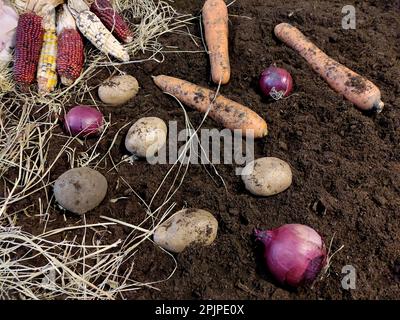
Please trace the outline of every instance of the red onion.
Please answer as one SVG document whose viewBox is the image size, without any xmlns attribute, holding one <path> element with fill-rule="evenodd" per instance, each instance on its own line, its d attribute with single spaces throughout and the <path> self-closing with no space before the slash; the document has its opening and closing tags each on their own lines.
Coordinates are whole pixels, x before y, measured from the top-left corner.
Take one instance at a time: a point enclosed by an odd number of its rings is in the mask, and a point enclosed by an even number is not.
<svg viewBox="0 0 400 320">
<path fill-rule="evenodd" d="M 79 105 L 72 108 L 66 115 L 64 121 L 64 127 L 67 132 L 73 135 L 79 135 L 87 137 L 91 136 L 95 136 L 102 132 L 103 128 L 104 121 L 102 113 L 93 107 L 83 105 Z"/>
<path fill-rule="evenodd" d="M 261 75 L 259 81 L 259 85 L 262 92 L 265 96 L 271 96 L 273 99 L 278 100 L 289 95 L 292 91 L 293 85 L 293 80 L 290 74 L 287 70 L 273 66 L 271 66 L 264 70 Z"/>
<path fill-rule="evenodd" d="M 307 226 L 299 224 L 287 224 L 273 230 L 264 231 L 256 229 L 255 235 L 259 241 L 263 242 L 264 246 L 264 256 L 266 265 L 275 278 L 282 284 L 296 287 L 313 282 L 326 263 L 327 258 L 326 248 L 322 238 L 315 230 Z"/>
</svg>

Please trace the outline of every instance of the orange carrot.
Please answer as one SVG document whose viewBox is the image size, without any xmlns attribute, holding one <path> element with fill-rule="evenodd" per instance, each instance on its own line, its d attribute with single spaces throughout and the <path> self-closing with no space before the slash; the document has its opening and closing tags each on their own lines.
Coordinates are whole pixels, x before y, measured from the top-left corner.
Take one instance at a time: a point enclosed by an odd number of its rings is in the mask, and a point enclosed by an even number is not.
<svg viewBox="0 0 400 320">
<path fill-rule="evenodd" d="M 255 112 L 248 108 L 238 103 L 219 95 L 215 98 L 215 92 L 186 81 L 176 78 L 163 75 L 160 75 L 153 78 L 156 85 L 165 92 L 174 96 L 183 103 L 194 109 L 204 113 L 210 108 L 209 116 L 224 127 L 233 130 L 238 129 L 242 130 L 242 135 L 253 134 L 255 138 L 260 138 L 266 136 L 268 131 L 266 122 Z M 248 129 L 252 131 L 247 132 Z"/>
<path fill-rule="evenodd" d="M 328 56 L 308 39 L 295 27 L 287 23 L 281 23 L 275 27 L 275 35 L 286 44 L 298 52 L 311 66 L 317 73 L 321 75 L 334 90 L 341 94 L 360 109 L 366 111 L 370 111 L 378 113 L 382 111 L 384 104 L 381 100 L 381 94 L 379 88 L 371 82 Z"/>
<path fill-rule="evenodd" d="M 204 27 L 204 33 L 210 56 L 211 74 L 213 82 L 217 84 L 221 81 L 221 84 L 225 84 L 229 82 L 230 78 L 230 64 L 229 60 L 228 37 L 229 32 L 228 27 L 228 12 L 226 4 L 223 0 L 206 0 L 202 10 L 202 14 Z"/>
</svg>

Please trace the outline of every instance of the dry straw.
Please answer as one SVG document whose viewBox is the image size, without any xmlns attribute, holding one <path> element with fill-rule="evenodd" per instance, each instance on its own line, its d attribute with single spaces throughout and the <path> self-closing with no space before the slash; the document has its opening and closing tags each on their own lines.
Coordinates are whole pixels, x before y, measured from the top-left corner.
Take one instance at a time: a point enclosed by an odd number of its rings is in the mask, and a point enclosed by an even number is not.
<svg viewBox="0 0 400 320">
<path fill-rule="evenodd" d="M 90 101 L 97 106 L 97 102 L 90 92 L 97 87 L 90 81 L 105 69 L 111 74 L 120 73 L 121 63 L 116 63 L 94 48 L 87 48 L 84 72 L 71 86 L 59 88 L 50 94 L 43 96 L 33 91 L 25 93 L 15 92 L 9 66 L 0 67 L 0 180 L 2 186 L 0 193 L 0 299 L 124 299 L 127 292 L 138 290 L 145 287 L 157 290 L 157 284 L 170 278 L 175 273 L 176 261 L 171 254 L 164 251 L 175 263 L 166 279 L 146 282 L 135 280 L 135 256 L 141 249 L 144 242 L 151 241 L 152 232 L 176 210 L 173 197 L 181 185 L 188 170 L 189 164 L 181 161 L 184 156 L 193 153 L 193 144 L 198 138 L 197 133 L 200 127 L 194 128 L 183 107 L 186 128 L 192 132 L 186 142 L 184 150 L 161 182 L 150 202 L 146 203 L 122 176 L 118 178 L 137 196 L 129 201 L 139 201 L 145 209 L 143 221 L 137 225 L 104 216 L 101 223 L 87 224 L 84 216 L 79 225 L 68 226 L 67 220 L 64 228 L 51 230 L 51 212 L 54 205 L 51 189 L 52 183 L 50 175 L 57 162 L 67 157 L 69 167 L 84 166 L 118 172 L 118 165 L 135 159 L 113 159 L 111 152 L 118 138 L 130 123 L 120 127 L 113 137 L 109 135 L 109 128 L 113 125 L 111 115 L 108 115 L 105 130 L 98 140 L 90 144 L 75 138 L 57 134 L 58 116 L 63 113 L 65 105 Z M 126 46 L 131 56 L 129 63 L 140 63 L 150 60 L 162 62 L 166 53 L 176 52 L 183 49 L 164 45 L 162 36 L 168 33 L 185 35 L 192 39 L 200 50 L 191 52 L 204 52 L 199 44 L 201 40 L 190 33 L 190 24 L 199 18 L 180 14 L 172 6 L 173 2 L 146 0 L 117 0 L 113 3 L 129 22 L 135 34 L 134 41 Z M 17 225 L 23 215 L 35 216 L 43 227 L 42 233 L 34 235 L 27 230 L 23 230 Z M 131 232 L 126 238 L 110 243 L 106 239 L 114 227 L 130 228 Z M 65 140 L 57 155 L 50 157 L 50 145 L 54 138 Z M 12 209 L 24 199 L 36 199 L 35 203 L 17 211 Z M 97 148 L 104 138 L 112 143 L 104 154 Z M 160 190 L 165 187 L 169 188 L 166 193 Z M 77 151 L 76 141 L 81 148 Z M 155 202 L 162 204 L 154 207 Z M 218 177 L 218 172 L 213 168 Z"/>
</svg>

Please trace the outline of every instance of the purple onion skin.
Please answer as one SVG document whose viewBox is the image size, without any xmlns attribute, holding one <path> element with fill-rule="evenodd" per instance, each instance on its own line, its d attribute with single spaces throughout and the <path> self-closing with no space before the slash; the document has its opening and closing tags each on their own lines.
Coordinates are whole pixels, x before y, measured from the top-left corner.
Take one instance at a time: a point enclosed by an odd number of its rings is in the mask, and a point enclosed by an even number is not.
<svg viewBox="0 0 400 320">
<path fill-rule="evenodd" d="M 277 281 L 283 285 L 287 285 L 291 287 L 297 287 L 312 283 L 326 264 L 327 260 L 327 254 L 325 245 L 320 235 L 313 229 L 307 226 L 299 224 L 287 224 L 273 230 L 264 231 L 256 229 L 254 232 L 256 239 L 264 243 L 264 257 L 266 266 Z"/>
<path fill-rule="evenodd" d="M 66 115 L 64 119 L 64 127 L 67 132 L 68 133 L 74 136 L 92 137 L 97 136 L 103 131 L 104 119 L 102 113 L 95 108 L 90 106 L 80 105 L 72 108 Z"/>
<path fill-rule="evenodd" d="M 271 66 L 264 70 L 261 75 L 259 81 L 260 90 L 262 91 L 263 95 L 267 97 L 271 97 L 276 100 L 289 96 L 291 94 L 293 87 L 293 80 L 290 74 L 287 70 L 273 66 Z"/>
</svg>

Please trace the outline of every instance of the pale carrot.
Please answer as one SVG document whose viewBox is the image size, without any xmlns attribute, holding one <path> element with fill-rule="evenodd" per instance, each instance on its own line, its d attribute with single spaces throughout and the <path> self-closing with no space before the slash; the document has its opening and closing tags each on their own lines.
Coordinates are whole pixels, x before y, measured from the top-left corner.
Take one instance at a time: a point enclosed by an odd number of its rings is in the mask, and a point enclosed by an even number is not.
<svg viewBox="0 0 400 320">
<path fill-rule="evenodd" d="M 203 23 L 204 27 L 204 34 L 210 57 L 211 75 L 213 82 L 217 84 L 225 84 L 229 82 L 231 70 L 229 58 L 228 37 L 229 32 L 228 27 L 228 12 L 226 4 L 223 0 L 206 0 L 202 10 Z"/>
<path fill-rule="evenodd" d="M 287 23 L 281 23 L 275 27 L 275 34 L 279 39 L 299 53 L 311 66 L 317 73 L 321 75 L 332 88 L 358 107 L 361 110 L 379 113 L 383 110 L 384 104 L 381 100 L 381 94 L 379 88 L 371 82 L 328 56 L 308 39 L 295 27 Z"/>
<path fill-rule="evenodd" d="M 260 138 L 266 136 L 268 131 L 266 122 L 255 112 L 248 108 L 238 103 L 219 95 L 215 98 L 216 93 L 213 91 L 183 80 L 165 75 L 160 75 L 153 78 L 156 85 L 165 92 L 171 94 L 183 103 L 192 108 L 201 112 L 206 113 L 210 108 L 209 116 L 224 127 L 232 130 L 239 129 L 244 136 L 253 134 L 255 138 Z"/>
</svg>

